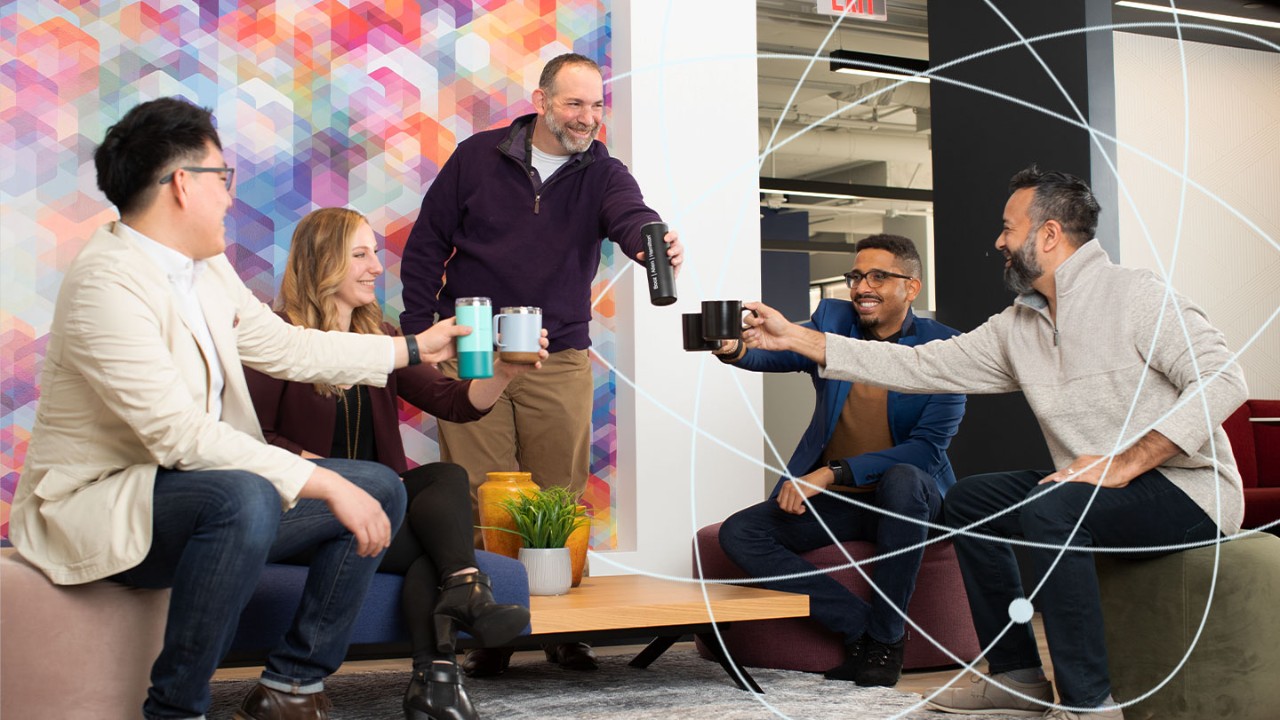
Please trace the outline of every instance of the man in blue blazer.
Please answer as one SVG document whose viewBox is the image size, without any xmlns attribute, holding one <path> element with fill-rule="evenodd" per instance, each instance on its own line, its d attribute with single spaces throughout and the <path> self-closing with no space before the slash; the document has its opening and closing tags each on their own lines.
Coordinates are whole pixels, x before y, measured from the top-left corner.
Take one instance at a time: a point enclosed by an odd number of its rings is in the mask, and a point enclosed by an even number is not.
<svg viewBox="0 0 1280 720">
<path fill-rule="evenodd" d="M 778 578 L 762 583 L 765 587 L 809 595 L 811 616 L 845 638 L 847 661 L 825 673 L 829 679 L 851 680 L 862 686 L 893 686 L 901 675 L 906 610 L 923 556 L 929 523 L 938 522 L 943 495 L 957 481 L 945 451 L 963 416 L 965 396 L 954 394 L 909 395 L 861 384 L 825 379 L 816 363 L 796 353 L 743 348 L 741 341 L 725 341 L 715 353 L 725 362 L 757 372 L 805 372 L 812 376 L 817 401 L 812 420 L 786 468 L 795 481 L 782 478 L 768 500 L 733 514 L 720 528 L 720 544 L 729 557 L 753 577 Z M 854 268 L 845 275 L 851 301 L 823 299 L 807 326 L 823 332 L 913 346 L 958 334 L 955 330 L 912 313 L 909 307 L 921 289 L 921 261 L 912 241 L 897 235 L 874 235 L 857 243 Z M 879 559 L 873 566 L 872 579 L 878 590 L 868 604 L 799 556 L 803 552 L 850 539 L 875 542 Z"/>
</svg>

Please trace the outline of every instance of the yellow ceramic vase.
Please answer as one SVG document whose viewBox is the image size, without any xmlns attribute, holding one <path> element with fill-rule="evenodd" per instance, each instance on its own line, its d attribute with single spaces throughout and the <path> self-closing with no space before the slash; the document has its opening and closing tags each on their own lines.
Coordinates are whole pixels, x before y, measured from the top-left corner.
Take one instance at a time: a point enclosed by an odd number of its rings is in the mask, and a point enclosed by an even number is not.
<svg viewBox="0 0 1280 720">
<path fill-rule="evenodd" d="M 530 472 L 490 472 L 486 474 L 487 480 L 479 486 L 477 502 L 479 507 L 480 525 L 485 528 L 494 527 L 515 530 L 515 523 L 511 515 L 500 503 L 505 498 L 535 493 L 540 489 L 532 480 Z M 523 544 L 521 538 L 515 534 L 498 530 L 482 529 L 484 550 L 516 559 Z"/>
<path fill-rule="evenodd" d="M 584 573 L 591 528 L 589 516 L 586 522 L 574 531 L 567 540 L 566 545 L 569 549 L 572 569 L 572 587 L 577 587 L 581 583 Z M 586 511 L 585 506 L 578 506 L 580 510 Z"/>
</svg>

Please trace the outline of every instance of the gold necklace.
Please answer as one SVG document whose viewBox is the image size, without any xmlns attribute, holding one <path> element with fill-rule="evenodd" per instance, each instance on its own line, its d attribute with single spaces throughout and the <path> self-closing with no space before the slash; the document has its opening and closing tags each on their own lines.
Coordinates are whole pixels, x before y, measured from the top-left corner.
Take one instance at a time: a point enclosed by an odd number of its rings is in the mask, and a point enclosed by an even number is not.
<svg viewBox="0 0 1280 720">
<path fill-rule="evenodd" d="M 345 425 L 346 441 L 345 445 L 348 459 L 355 459 L 359 443 L 360 421 L 362 403 L 360 386 L 356 385 L 351 388 L 355 390 L 356 404 L 354 438 L 353 438 L 352 425 L 346 391 L 340 395 L 340 401 L 343 406 Z"/>
</svg>

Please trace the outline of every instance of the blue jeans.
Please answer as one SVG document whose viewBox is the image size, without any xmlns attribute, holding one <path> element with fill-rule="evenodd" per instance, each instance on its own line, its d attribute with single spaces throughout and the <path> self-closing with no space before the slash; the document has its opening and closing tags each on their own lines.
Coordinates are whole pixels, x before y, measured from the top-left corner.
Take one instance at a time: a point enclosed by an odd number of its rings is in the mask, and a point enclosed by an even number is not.
<svg viewBox="0 0 1280 720">
<path fill-rule="evenodd" d="M 863 600 L 825 573 L 761 583 L 766 588 L 809 595 L 811 616 L 852 644 L 866 632 L 879 642 L 893 643 L 904 636 L 905 621 L 903 615 L 914 589 L 929 529 L 918 522 L 902 520 L 822 494 L 810 498 L 811 507 L 801 516 L 783 512 L 772 498 L 734 514 L 722 524 L 719 536 L 721 547 L 732 561 L 754 578 L 813 572 L 817 568 L 799 555 L 834 542 L 816 519 L 819 514 L 839 543 L 858 539 L 875 543 L 878 555 L 917 545 L 917 549 L 875 561 L 869 575 L 883 594 L 873 592 L 871 603 Z M 887 469 L 874 491 L 853 496 L 859 502 L 922 522 L 932 522 L 940 515 L 941 495 L 934 479 L 915 465 L 899 464 Z"/>
<path fill-rule="evenodd" d="M 943 511 L 947 526 L 965 528 L 1030 497 L 1032 501 L 970 530 L 996 538 L 1019 537 L 1040 543 L 1074 548 L 1105 547 L 1154 547 L 1209 540 L 1218 536 L 1217 526 L 1205 512 L 1158 471 L 1149 470 L 1124 488 L 1099 489 L 1078 531 L 1071 534 L 1096 486 L 1069 482 L 1038 485 L 1048 471 L 1024 471 L 978 475 L 963 479 L 948 493 Z M 1070 706 L 1097 707 L 1111 692 L 1100 595 L 1092 553 L 1080 549 L 1065 552 L 1032 601 L 1042 615 L 1061 702 Z M 1009 604 L 1025 595 L 1011 544 L 979 537 L 956 536 L 954 540 L 978 637 L 985 650 L 991 674 L 1042 666 L 1030 623 L 1014 625 L 992 646 L 993 639 L 1010 623 Z M 1043 578 L 1059 551 L 1025 547 L 1037 578 Z M 1123 557 L 1144 558 L 1165 554 L 1158 552 L 1137 552 Z"/>
<path fill-rule="evenodd" d="M 144 562 L 111 578 L 127 585 L 146 588 L 172 587 L 163 648 L 151 671 L 151 687 L 142 709 L 146 718 L 187 718 L 203 716 L 210 704 L 209 682 L 234 637 L 241 611 L 251 596 L 266 563 L 294 555 L 307 548 L 316 547 L 299 608 L 283 641 L 268 657 L 262 678 L 309 691 L 322 689 L 324 678 L 338 668 L 346 654 L 350 630 L 381 557 L 358 557 L 356 540 L 335 518 L 323 501 L 301 499 L 292 510 L 281 512 L 281 498 L 272 484 L 258 475 L 241 471 L 178 471 L 162 469 L 157 472 L 152 508 L 153 540 Z M 315 462 L 336 472 L 380 501 L 395 530 L 404 517 L 405 489 L 394 471 L 378 463 L 346 460 L 320 460 Z"/>
</svg>

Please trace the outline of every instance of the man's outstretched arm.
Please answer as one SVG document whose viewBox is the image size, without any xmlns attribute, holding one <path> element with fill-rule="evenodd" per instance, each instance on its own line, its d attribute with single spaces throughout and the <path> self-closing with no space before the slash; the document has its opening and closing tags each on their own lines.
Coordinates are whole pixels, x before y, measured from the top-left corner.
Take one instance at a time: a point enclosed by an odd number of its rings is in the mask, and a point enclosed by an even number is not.
<svg viewBox="0 0 1280 720">
<path fill-rule="evenodd" d="M 824 333 L 790 322 L 776 310 L 760 302 L 743 303 L 745 308 L 752 310 L 755 314 L 746 316 L 744 322 L 749 328 L 743 332 L 743 340 L 747 347 L 767 350 L 795 352 L 823 366 L 826 361 L 826 337 Z"/>
</svg>

